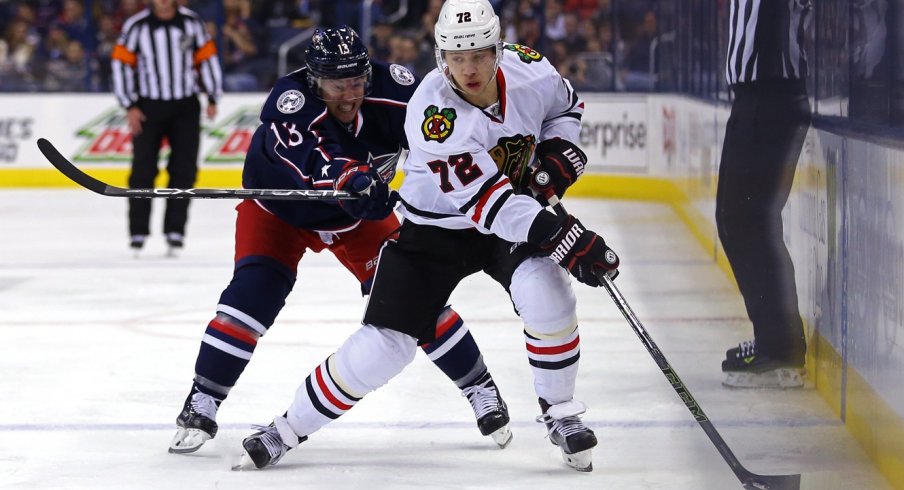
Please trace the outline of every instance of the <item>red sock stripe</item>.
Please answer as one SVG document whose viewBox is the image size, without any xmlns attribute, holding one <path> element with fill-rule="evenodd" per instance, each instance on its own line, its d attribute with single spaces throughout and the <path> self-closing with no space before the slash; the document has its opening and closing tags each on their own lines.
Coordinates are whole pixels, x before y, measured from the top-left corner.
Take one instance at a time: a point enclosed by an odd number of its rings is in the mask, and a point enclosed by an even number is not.
<svg viewBox="0 0 904 490">
<path fill-rule="evenodd" d="M 250 333 L 245 329 L 239 326 L 229 323 L 223 322 L 216 318 L 207 325 L 211 328 L 250 345 L 257 346 L 258 338 Z"/>
<path fill-rule="evenodd" d="M 320 388 L 323 393 L 332 404 L 338 408 L 342 410 L 347 411 L 353 407 L 342 402 L 338 399 L 331 393 L 324 380 L 322 374 L 321 366 L 319 364 L 315 370 L 316 379 Z"/>
<path fill-rule="evenodd" d="M 563 345 L 555 346 L 541 347 L 526 343 L 527 350 L 532 353 L 540 355 L 552 355 L 565 353 L 576 348 L 580 341 L 580 337 L 578 335 L 575 339 L 568 343 Z"/>
<path fill-rule="evenodd" d="M 459 321 L 460 321 L 460 317 L 457 313 L 453 311 L 446 320 L 437 326 L 435 334 L 435 338 L 438 339 L 441 337 L 452 327 Z"/>
</svg>

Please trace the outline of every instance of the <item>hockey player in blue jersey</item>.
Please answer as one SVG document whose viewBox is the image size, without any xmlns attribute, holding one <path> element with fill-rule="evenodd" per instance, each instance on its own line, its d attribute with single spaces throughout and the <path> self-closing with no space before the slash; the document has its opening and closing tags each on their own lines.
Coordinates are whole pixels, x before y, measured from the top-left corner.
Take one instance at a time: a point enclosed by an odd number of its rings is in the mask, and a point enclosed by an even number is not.
<svg viewBox="0 0 904 490">
<path fill-rule="evenodd" d="M 400 224 L 393 211 L 396 195 L 389 187 L 401 147 L 407 148 L 404 126 L 407 103 L 420 80 L 404 67 L 371 61 L 363 43 L 350 27 L 316 31 L 307 52 L 306 66 L 278 80 L 261 110 L 261 122 L 252 139 L 243 169 L 244 188 L 338 189 L 362 195 L 360 199 L 342 202 L 245 200 L 237 208 L 234 278 L 220 296 L 215 317 L 210 321 L 203 336 L 196 363 L 193 386 L 177 419 L 177 432 L 170 445 L 170 453 L 191 453 L 217 434 L 216 413 L 249 362 L 259 340 L 273 324 L 296 280 L 298 264 L 306 252 L 330 251 L 361 283 L 362 293 L 368 294 L 381 244 L 396 236 Z M 503 448 L 511 438 L 508 412 L 470 332 L 456 312 L 447 306 L 437 318 L 435 340 L 421 346 L 430 359 L 459 387 L 472 406 L 481 434 L 491 436 Z M 324 381 L 322 376 L 309 387 L 319 398 L 322 412 L 343 411 L 344 401 L 356 395 Z M 337 368 L 324 361 L 316 370 L 328 373 Z"/>
</svg>

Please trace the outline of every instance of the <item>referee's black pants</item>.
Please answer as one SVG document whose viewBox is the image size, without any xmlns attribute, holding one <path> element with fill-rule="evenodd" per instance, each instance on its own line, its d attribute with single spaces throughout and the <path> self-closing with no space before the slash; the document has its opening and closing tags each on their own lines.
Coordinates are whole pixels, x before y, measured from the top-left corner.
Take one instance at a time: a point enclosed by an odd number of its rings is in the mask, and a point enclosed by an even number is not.
<svg viewBox="0 0 904 490">
<path fill-rule="evenodd" d="M 762 353 L 776 359 L 802 362 L 806 351 L 806 344 L 799 310 L 792 260 L 784 243 L 781 212 L 789 196 L 797 163 L 811 118 L 810 105 L 803 82 L 783 80 L 750 82 L 733 86 L 735 97 L 726 129 L 720 166 L 716 202 L 716 220 L 719 236 L 745 302 L 748 315 L 753 325 L 757 349 Z"/>
<path fill-rule="evenodd" d="M 133 160 L 128 183 L 130 188 L 151 188 L 159 171 L 158 164 L 163 137 L 167 137 L 170 147 L 170 153 L 166 169 L 169 175 L 168 187 L 179 188 L 192 188 L 196 182 L 200 132 L 200 104 L 196 96 L 177 100 L 162 100 L 138 99 L 138 107 L 145 115 L 141 133 L 133 136 Z M 167 199 L 162 232 L 184 234 L 190 199 Z M 151 199 L 129 199 L 129 227 L 131 235 L 150 235 Z"/>
</svg>

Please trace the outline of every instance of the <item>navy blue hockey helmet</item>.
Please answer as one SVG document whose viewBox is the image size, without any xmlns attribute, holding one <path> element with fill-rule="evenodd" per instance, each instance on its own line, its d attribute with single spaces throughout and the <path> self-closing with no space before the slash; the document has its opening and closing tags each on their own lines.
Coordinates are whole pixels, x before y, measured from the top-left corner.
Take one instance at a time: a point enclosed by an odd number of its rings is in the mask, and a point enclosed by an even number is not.
<svg viewBox="0 0 904 490">
<path fill-rule="evenodd" d="M 365 92 L 369 92 L 372 71 L 366 46 L 355 31 L 346 25 L 338 28 L 317 29 L 313 35 L 309 46 L 306 51 L 307 80 L 311 90 L 319 95 L 319 79 L 341 79 L 361 77 L 366 77 L 366 88 Z"/>
</svg>

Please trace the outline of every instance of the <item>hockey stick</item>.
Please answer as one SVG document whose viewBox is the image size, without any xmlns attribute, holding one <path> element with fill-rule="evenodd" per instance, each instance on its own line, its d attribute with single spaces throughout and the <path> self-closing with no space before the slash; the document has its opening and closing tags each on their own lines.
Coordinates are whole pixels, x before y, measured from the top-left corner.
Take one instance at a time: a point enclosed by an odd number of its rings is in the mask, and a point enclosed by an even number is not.
<svg viewBox="0 0 904 490">
<path fill-rule="evenodd" d="M 799 490 L 801 486 L 801 474 L 775 475 L 761 475 L 750 472 L 739 461 L 684 384 L 636 316 L 609 275 L 602 271 L 595 271 L 595 274 L 607 291 L 623 315 L 674 389 L 736 476 L 747 490 Z M 555 195 L 546 198 L 558 215 L 562 216 L 568 214 L 561 203 Z"/>
<path fill-rule="evenodd" d="M 358 199 L 356 195 L 344 191 L 287 189 L 190 189 L 172 188 L 128 189 L 109 185 L 91 176 L 79 169 L 56 149 L 48 140 L 40 137 L 37 141 L 38 148 L 51 164 L 67 177 L 79 185 L 104 196 L 138 198 L 209 199 L 255 199 L 278 200 L 311 200 L 315 201 L 334 200 L 349 200 Z"/>
</svg>

